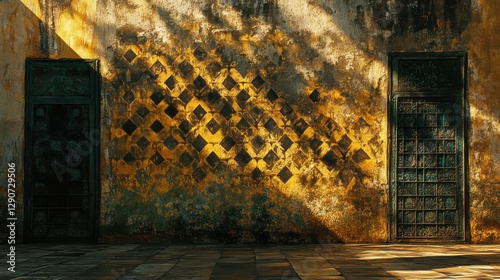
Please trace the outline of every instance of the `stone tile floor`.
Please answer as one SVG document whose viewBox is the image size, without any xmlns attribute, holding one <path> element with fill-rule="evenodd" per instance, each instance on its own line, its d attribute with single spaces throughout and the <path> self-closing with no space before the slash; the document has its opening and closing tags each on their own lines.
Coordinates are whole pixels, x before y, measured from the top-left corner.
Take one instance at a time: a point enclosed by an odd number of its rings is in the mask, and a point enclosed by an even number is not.
<svg viewBox="0 0 500 280">
<path fill-rule="evenodd" d="M 6 263 L 7 245 L 2 245 L 3 267 L 0 271 L 0 279 L 200 279 L 229 279 L 233 280 L 246 279 L 301 279 L 305 280 L 338 279 L 500 279 L 500 245 L 477 245 L 463 244 L 441 245 L 324 244 L 263 246 L 257 245 L 176 245 L 142 244 L 25 244 L 16 246 L 16 261 L 15 272 L 8 272 Z"/>
</svg>

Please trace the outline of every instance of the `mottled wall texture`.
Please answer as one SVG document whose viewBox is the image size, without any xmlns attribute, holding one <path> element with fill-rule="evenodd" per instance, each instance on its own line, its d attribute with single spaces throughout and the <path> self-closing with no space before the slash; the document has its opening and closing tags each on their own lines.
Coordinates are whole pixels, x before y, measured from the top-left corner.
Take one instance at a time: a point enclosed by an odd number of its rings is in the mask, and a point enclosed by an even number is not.
<svg viewBox="0 0 500 280">
<path fill-rule="evenodd" d="M 99 242 L 120 242 L 384 242 L 390 239 L 390 208 L 388 177 L 388 52 L 468 52 L 467 116 L 468 132 L 468 219 L 470 223 L 470 241 L 475 243 L 500 242 L 500 96 L 500 18 L 496 1 L 478 0 L 352 0 L 348 1 L 250 0 L 107 0 L 0 0 L 0 106 L 0 181 L 6 182 L 7 162 L 15 161 L 19 167 L 18 196 L 22 196 L 24 120 L 24 61 L 26 57 L 51 58 L 91 58 L 100 60 L 102 80 L 101 98 L 101 164 Z M 3 197 L 0 218 L 6 217 Z"/>
</svg>

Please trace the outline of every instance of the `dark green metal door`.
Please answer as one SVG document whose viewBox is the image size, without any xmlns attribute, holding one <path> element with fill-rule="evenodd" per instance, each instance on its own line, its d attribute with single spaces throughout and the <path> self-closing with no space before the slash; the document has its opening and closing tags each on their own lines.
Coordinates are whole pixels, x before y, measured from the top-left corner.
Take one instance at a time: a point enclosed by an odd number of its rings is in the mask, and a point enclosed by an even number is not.
<svg viewBox="0 0 500 280">
<path fill-rule="evenodd" d="M 93 60 L 28 60 L 26 64 L 26 135 L 25 173 L 26 189 L 25 195 L 26 213 L 25 237 L 30 241 L 94 241 L 96 237 L 97 194 L 98 182 L 99 120 L 98 92 L 99 86 L 98 63 Z"/>
<path fill-rule="evenodd" d="M 465 54 L 461 53 L 444 54 L 440 53 L 426 54 L 399 54 L 391 54 L 391 138 L 390 165 L 392 212 L 392 237 L 394 241 L 399 241 L 417 239 L 422 240 L 451 240 L 462 241 L 466 239 L 465 152 L 464 106 L 465 90 Z"/>
</svg>

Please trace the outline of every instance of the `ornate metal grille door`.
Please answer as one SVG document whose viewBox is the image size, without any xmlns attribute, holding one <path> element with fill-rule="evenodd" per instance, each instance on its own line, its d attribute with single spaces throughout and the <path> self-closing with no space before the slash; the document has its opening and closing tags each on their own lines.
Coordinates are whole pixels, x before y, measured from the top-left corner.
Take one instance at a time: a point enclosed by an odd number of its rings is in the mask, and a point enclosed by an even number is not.
<svg viewBox="0 0 500 280">
<path fill-rule="evenodd" d="M 72 60 L 27 60 L 26 121 L 26 163 L 25 168 L 26 176 L 26 236 L 28 240 L 59 241 L 92 241 L 95 237 L 95 227 L 96 189 L 98 180 L 97 163 L 97 155 L 99 142 L 98 123 L 98 74 L 96 61 Z"/>
<path fill-rule="evenodd" d="M 391 183 L 393 239 L 398 240 L 408 239 L 465 240 L 465 215 L 464 202 L 465 198 L 464 159 L 464 90 L 465 54 L 435 54 L 417 55 L 393 54 L 391 58 L 392 76 L 391 83 L 391 125 L 392 129 L 391 166 Z"/>
</svg>

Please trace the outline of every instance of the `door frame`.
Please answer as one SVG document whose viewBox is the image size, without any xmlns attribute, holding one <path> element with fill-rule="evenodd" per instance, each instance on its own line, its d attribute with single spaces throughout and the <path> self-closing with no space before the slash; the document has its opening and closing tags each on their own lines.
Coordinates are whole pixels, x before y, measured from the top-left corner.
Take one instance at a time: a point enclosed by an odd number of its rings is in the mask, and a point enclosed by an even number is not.
<svg viewBox="0 0 500 280">
<path fill-rule="evenodd" d="M 56 59 L 34 58 L 27 58 L 25 62 L 25 104 L 24 155 L 24 231 L 24 242 L 88 242 L 95 243 L 98 239 L 100 196 L 100 151 L 101 143 L 100 120 L 100 102 L 101 98 L 100 89 L 101 85 L 100 66 L 100 61 L 96 59 Z M 91 138 L 97 131 L 98 139 L 95 144 L 91 143 L 92 150 L 89 156 L 89 216 L 90 228 L 88 237 L 69 237 L 65 238 L 55 237 L 31 237 L 33 207 L 32 202 L 31 171 L 33 136 L 34 115 L 33 109 L 35 104 L 59 104 L 63 105 L 89 104 L 89 131 Z M 91 91 L 89 97 L 53 96 L 34 96 L 33 91 L 34 67 L 46 65 L 68 65 L 73 64 L 77 65 L 82 63 L 90 65 L 90 80 L 89 90 Z"/>
<path fill-rule="evenodd" d="M 389 52 L 388 57 L 388 80 L 389 84 L 387 98 L 387 116 L 388 128 L 387 157 L 388 191 L 388 220 L 388 241 L 395 243 L 463 243 L 470 242 L 469 183 L 469 169 L 468 133 L 470 124 L 468 96 L 467 87 L 468 89 L 468 76 L 467 52 Z M 431 60 L 444 59 L 457 59 L 460 61 L 461 87 L 449 91 L 460 92 L 460 97 L 462 120 L 462 132 L 460 136 L 462 140 L 460 144 L 463 164 L 462 168 L 462 203 L 461 207 L 462 215 L 462 236 L 457 238 L 441 238 L 437 237 L 433 238 L 399 238 L 397 235 L 397 200 L 396 185 L 397 175 L 395 174 L 396 166 L 394 158 L 396 153 L 393 141 L 397 141 L 396 132 L 397 124 L 395 120 L 396 113 L 394 109 L 398 95 L 394 90 L 398 82 L 398 66 L 397 62 L 403 59 L 418 60 L 433 59 Z M 421 90 L 407 91 L 413 95 L 410 97 L 431 97 L 440 98 L 437 94 L 447 92 L 445 88 L 438 88 L 434 89 L 426 89 L 424 94 Z"/>
</svg>

